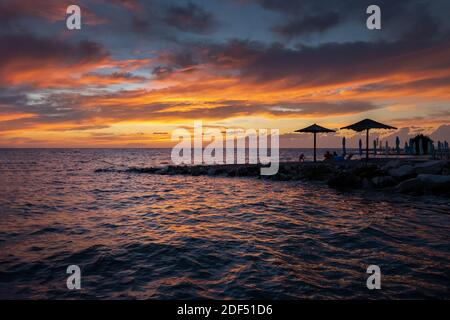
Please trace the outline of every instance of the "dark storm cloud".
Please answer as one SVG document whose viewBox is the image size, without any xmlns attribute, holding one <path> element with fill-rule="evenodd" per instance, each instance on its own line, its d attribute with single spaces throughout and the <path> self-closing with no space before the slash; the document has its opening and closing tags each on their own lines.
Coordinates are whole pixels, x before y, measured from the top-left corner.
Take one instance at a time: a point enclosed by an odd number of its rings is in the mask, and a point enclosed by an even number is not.
<svg viewBox="0 0 450 320">
<path fill-rule="evenodd" d="M 208 33 L 215 29 L 217 23 L 212 13 L 208 12 L 203 8 L 189 1 L 185 6 L 171 6 L 167 9 L 167 13 L 165 21 L 171 26 L 175 27 L 181 31 L 186 31 L 198 33 Z"/>
<path fill-rule="evenodd" d="M 219 71 L 228 71 L 234 74 L 238 73 L 242 81 L 248 81 L 261 83 L 283 79 L 287 86 L 336 84 L 345 82 L 383 77 L 399 73 L 429 72 L 438 71 L 450 67 L 450 39 L 444 41 L 430 41 L 372 42 L 329 43 L 318 46 L 300 46 L 296 48 L 287 47 L 281 44 L 264 45 L 258 42 L 246 40 L 232 40 L 223 44 L 210 43 L 192 44 L 183 47 L 183 54 L 191 56 L 192 65 L 206 64 L 214 66 Z M 179 62 L 175 53 L 166 62 L 166 67 L 171 73 L 178 69 Z"/>
<path fill-rule="evenodd" d="M 298 19 L 291 20 L 285 24 L 276 27 L 275 26 L 273 30 L 284 36 L 289 38 L 295 36 L 317 32 L 322 32 L 331 28 L 335 26 L 340 22 L 340 18 L 338 12 L 326 12 L 322 14 L 306 16 Z"/>
<path fill-rule="evenodd" d="M 105 49 L 97 43 L 89 41 L 83 41 L 73 44 L 54 38 L 47 38 L 39 37 L 29 34 L 13 34 L 9 35 L 0 35 L 0 43 L 7 44 L 0 47 L 0 86 L 23 86 L 48 87 L 63 86 L 65 82 L 75 85 L 69 81 L 74 74 L 83 74 L 93 70 L 110 60 L 109 55 Z M 113 76 L 111 79 L 117 82 L 121 79 Z M 71 80 L 84 80 L 75 77 Z M 124 80 L 130 80 L 125 77 Z"/>
<path fill-rule="evenodd" d="M 277 0 L 256 0 L 261 6 L 267 9 L 272 10 L 288 13 L 292 14 L 296 14 L 303 10 L 304 8 L 305 1 L 299 0 L 281 0 L 283 1 Z"/>
<path fill-rule="evenodd" d="M 381 7 L 383 30 L 382 36 L 401 36 L 408 33 L 414 34 L 420 38 L 427 36 L 432 36 L 441 29 L 438 25 L 443 24 L 449 27 L 448 19 L 437 19 L 436 14 L 444 10 L 450 9 L 450 3 L 445 0 L 426 1 L 420 0 L 380 0 L 376 1 L 366 0 L 325 0 L 321 1 L 311 0 L 286 0 L 282 1 L 272 0 L 253 0 L 263 8 L 282 14 L 281 23 L 271 28 L 276 32 L 289 37 L 328 30 L 344 23 L 351 22 L 365 26 L 366 10 L 369 5 L 375 4 Z"/>
<path fill-rule="evenodd" d="M 442 77 L 434 77 L 425 79 L 415 80 L 403 82 L 399 84 L 397 83 L 393 84 L 389 83 L 381 83 L 373 84 L 362 86 L 355 90 L 355 92 L 361 93 L 374 91 L 379 93 L 400 92 L 409 91 L 413 92 L 416 91 L 420 91 L 424 93 L 439 89 L 444 89 L 448 91 L 446 88 L 450 88 L 450 76 L 444 76 Z"/>
<path fill-rule="evenodd" d="M 415 10 L 410 13 L 410 26 L 403 33 L 403 38 L 412 41 L 420 41 L 426 39 L 432 39 L 437 37 L 441 34 L 442 28 L 438 20 L 433 17 L 430 11 L 429 5 L 423 3 L 416 6 Z"/>
<path fill-rule="evenodd" d="M 67 65 L 89 61 L 98 61 L 109 56 L 102 46 L 96 43 L 88 41 L 83 41 L 76 44 L 72 44 L 56 39 L 38 37 L 30 34 L 22 34 L 20 35 L 6 35 L 0 36 L 0 43 L 9 44 L 0 46 L 0 69 L 11 61 L 28 60 L 35 59 L 37 63 L 40 59 L 41 63 L 48 61 L 57 60 Z"/>
<path fill-rule="evenodd" d="M 125 8 L 132 11 L 138 11 L 142 8 L 141 7 L 138 0 L 108 0 L 108 2 Z"/>
</svg>

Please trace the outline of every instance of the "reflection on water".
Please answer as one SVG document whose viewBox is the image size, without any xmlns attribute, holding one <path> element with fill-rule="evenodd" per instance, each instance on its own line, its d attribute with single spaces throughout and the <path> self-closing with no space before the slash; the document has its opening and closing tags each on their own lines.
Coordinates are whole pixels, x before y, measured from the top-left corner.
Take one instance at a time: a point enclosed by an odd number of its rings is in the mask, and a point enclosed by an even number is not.
<svg viewBox="0 0 450 320">
<path fill-rule="evenodd" d="M 0 298 L 276 298 L 280 299 L 321 298 L 449 298 L 450 232 L 450 202 L 445 199 L 424 197 L 419 199 L 379 194 L 343 194 L 320 185 L 235 178 L 140 175 L 119 173 L 94 173 L 95 169 L 117 164 L 148 166 L 168 162 L 169 150 L 0 150 Z M 369 291 L 366 287 L 366 267 L 371 264 L 380 265 L 382 273 L 382 291 Z M 82 269 L 82 291 L 66 290 L 66 267 L 77 263 Z"/>
</svg>

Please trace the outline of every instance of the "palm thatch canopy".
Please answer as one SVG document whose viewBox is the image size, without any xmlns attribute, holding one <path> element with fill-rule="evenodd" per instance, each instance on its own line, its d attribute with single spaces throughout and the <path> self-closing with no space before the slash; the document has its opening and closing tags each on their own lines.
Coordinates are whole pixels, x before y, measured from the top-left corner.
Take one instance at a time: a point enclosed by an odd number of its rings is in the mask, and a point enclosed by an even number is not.
<svg viewBox="0 0 450 320">
<path fill-rule="evenodd" d="M 319 133 L 326 133 L 335 132 L 335 130 L 333 130 L 320 126 L 316 124 L 314 124 L 310 126 L 302 129 L 297 130 L 294 132 L 307 133 L 313 133 L 314 135 L 314 162 L 316 162 L 316 134 Z"/>
<path fill-rule="evenodd" d="M 335 130 L 333 130 L 320 126 L 316 124 L 314 124 L 310 126 L 302 129 L 297 130 L 294 132 L 311 133 L 324 133 L 335 132 Z"/>
<path fill-rule="evenodd" d="M 348 129 L 353 130 L 358 132 L 365 131 L 366 131 L 366 160 L 368 160 L 369 156 L 369 130 L 372 129 L 381 129 L 396 130 L 397 128 L 377 122 L 373 120 L 369 119 L 365 119 L 361 121 L 351 125 L 341 128 L 342 129 Z"/>
<path fill-rule="evenodd" d="M 353 130 L 359 132 L 370 129 L 396 129 L 398 128 L 394 127 L 380 123 L 370 119 L 365 119 L 363 120 L 358 122 L 354 124 L 341 128 L 342 129 L 348 129 Z"/>
</svg>

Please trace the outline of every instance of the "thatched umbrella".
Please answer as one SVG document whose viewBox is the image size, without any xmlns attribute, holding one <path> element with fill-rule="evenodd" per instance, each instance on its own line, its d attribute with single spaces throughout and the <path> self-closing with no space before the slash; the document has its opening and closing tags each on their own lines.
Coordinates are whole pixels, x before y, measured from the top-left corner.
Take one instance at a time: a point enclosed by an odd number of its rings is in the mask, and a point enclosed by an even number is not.
<svg viewBox="0 0 450 320">
<path fill-rule="evenodd" d="M 335 130 L 328 129 L 323 127 L 316 124 L 314 124 L 310 126 L 302 129 L 297 130 L 294 132 L 309 133 L 313 133 L 314 135 L 314 162 L 316 162 L 316 134 L 319 133 L 326 133 L 335 132 Z"/>
<path fill-rule="evenodd" d="M 341 128 L 342 129 L 348 129 L 353 130 L 359 132 L 366 131 L 366 160 L 368 160 L 369 156 L 369 130 L 372 129 L 397 129 L 397 128 L 377 122 L 373 120 L 369 119 L 365 119 L 361 121 L 351 125 Z"/>
</svg>

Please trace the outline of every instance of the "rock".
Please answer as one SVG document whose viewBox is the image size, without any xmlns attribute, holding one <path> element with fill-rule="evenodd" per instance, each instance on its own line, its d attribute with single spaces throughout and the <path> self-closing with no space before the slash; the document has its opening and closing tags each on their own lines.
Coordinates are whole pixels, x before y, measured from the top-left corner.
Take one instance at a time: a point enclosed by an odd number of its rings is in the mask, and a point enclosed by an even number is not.
<svg viewBox="0 0 450 320">
<path fill-rule="evenodd" d="M 427 174 L 421 174 L 416 178 L 406 180 L 399 184 L 396 188 L 399 192 L 403 193 L 418 194 L 428 194 L 445 195 L 450 196 L 450 176 L 437 175 Z"/>
<path fill-rule="evenodd" d="M 314 164 L 310 166 L 306 166 L 301 168 L 301 170 L 302 170 L 300 175 L 305 178 L 311 180 L 319 180 L 324 181 L 328 179 L 332 174 L 334 170 L 328 165 L 327 164 L 317 163 L 319 164 Z"/>
<path fill-rule="evenodd" d="M 367 179 L 369 178 L 364 178 L 362 182 L 362 187 L 365 189 L 371 189 L 375 186 L 374 185 L 371 180 Z"/>
<path fill-rule="evenodd" d="M 351 170 L 354 174 L 358 176 L 362 179 L 366 178 L 370 180 L 371 179 L 378 176 L 382 176 L 386 175 L 386 172 L 375 165 L 361 165 L 363 166 L 359 166 L 352 169 Z"/>
<path fill-rule="evenodd" d="M 399 167 L 394 169 L 389 170 L 389 174 L 394 177 L 400 179 L 404 179 L 413 177 L 415 174 L 414 167 L 410 165 L 403 165 Z"/>
<path fill-rule="evenodd" d="M 416 178 L 421 180 L 424 182 L 437 185 L 445 185 L 450 184 L 450 176 L 439 175 L 427 174 L 421 174 Z"/>
<path fill-rule="evenodd" d="M 400 160 L 396 159 L 397 160 L 391 160 L 385 164 L 382 168 L 384 170 L 389 170 L 394 168 L 398 168 L 401 164 L 402 162 Z"/>
<path fill-rule="evenodd" d="M 280 181 L 286 181 L 291 180 L 291 176 L 283 173 L 279 173 L 273 176 L 274 181 L 275 180 Z"/>
<path fill-rule="evenodd" d="M 421 180 L 417 178 L 414 178 L 403 181 L 400 184 L 396 186 L 396 190 L 401 193 L 417 194 L 418 195 L 422 194 L 424 190 L 425 186 L 424 182 Z"/>
<path fill-rule="evenodd" d="M 375 177 L 371 180 L 375 187 L 380 188 L 390 187 L 396 185 L 397 182 L 393 177 L 389 176 L 382 176 L 378 177 Z"/>
<path fill-rule="evenodd" d="M 246 167 L 238 167 L 235 171 L 235 175 L 238 176 L 251 176 L 249 169 Z"/>
<path fill-rule="evenodd" d="M 450 175 L 450 161 L 445 161 L 443 165 L 442 174 L 445 175 Z"/>
<path fill-rule="evenodd" d="M 414 166 L 414 170 L 416 174 L 440 174 L 442 171 L 444 164 L 442 161 L 426 161 L 428 162 L 418 164 Z"/>
<path fill-rule="evenodd" d="M 164 175 L 168 174 L 169 171 L 167 167 L 163 167 L 165 168 L 162 168 L 156 171 L 155 173 L 157 174 Z"/>
<path fill-rule="evenodd" d="M 330 187 L 342 190 L 348 190 L 358 188 L 362 186 L 362 180 L 356 175 L 350 172 L 343 171 L 330 178 L 327 183 Z"/>
</svg>

